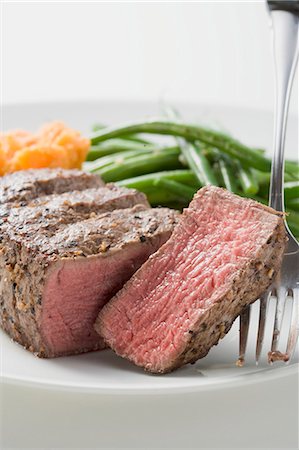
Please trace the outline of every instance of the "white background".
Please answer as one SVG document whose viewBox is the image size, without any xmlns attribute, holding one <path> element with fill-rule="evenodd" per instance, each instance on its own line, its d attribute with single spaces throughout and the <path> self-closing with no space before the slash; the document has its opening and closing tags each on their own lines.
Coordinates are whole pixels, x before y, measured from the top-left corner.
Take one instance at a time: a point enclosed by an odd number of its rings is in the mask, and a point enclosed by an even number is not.
<svg viewBox="0 0 299 450">
<path fill-rule="evenodd" d="M 273 77 L 269 18 L 264 0 L 250 1 L 145 2 L 15 2 L 2 0 L 2 93 L 4 102 L 15 102 L 66 99 L 111 99 L 176 100 L 244 107 L 271 111 L 273 107 Z M 291 110 L 297 112 L 297 85 L 293 94 Z"/>
</svg>

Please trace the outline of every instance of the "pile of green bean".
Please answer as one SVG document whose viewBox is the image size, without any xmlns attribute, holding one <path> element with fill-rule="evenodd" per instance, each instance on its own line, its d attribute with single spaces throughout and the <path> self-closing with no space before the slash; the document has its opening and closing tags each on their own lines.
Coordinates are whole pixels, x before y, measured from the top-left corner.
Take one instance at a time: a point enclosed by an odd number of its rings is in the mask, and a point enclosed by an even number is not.
<svg viewBox="0 0 299 450">
<path fill-rule="evenodd" d="M 201 186 L 214 185 L 223 187 L 242 196 L 251 197 L 267 205 L 270 180 L 271 161 L 262 149 L 249 148 L 226 134 L 197 125 L 187 124 L 175 119 L 159 118 L 131 123 L 116 127 L 96 126 L 91 137 L 91 146 L 84 169 L 101 175 L 105 182 L 115 182 L 119 185 L 137 189 L 145 193 L 152 206 L 162 205 L 180 209 L 188 205 L 194 194 Z M 297 162 L 288 160 L 285 164 L 285 199 L 289 225 L 295 235 L 299 238 L 299 167 Z M 151 141 L 147 135 L 168 135 L 173 141 L 163 145 Z"/>
</svg>

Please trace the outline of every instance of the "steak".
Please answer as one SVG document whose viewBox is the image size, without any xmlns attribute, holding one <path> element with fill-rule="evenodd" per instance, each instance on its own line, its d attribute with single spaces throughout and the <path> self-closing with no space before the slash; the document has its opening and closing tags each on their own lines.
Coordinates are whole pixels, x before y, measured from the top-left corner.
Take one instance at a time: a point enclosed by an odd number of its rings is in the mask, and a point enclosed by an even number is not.
<svg viewBox="0 0 299 450">
<path fill-rule="evenodd" d="M 18 171 L 0 178 L 0 204 L 14 202 L 12 203 L 20 202 L 24 203 L 29 201 L 42 195 L 59 194 L 69 191 L 76 190 L 80 191 L 84 189 L 99 187 L 105 185 L 98 175 L 89 174 L 78 170 L 50 169 L 31 169 L 33 170 Z"/>
<path fill-rule="evenodd" d="M 12 202 L 0 205 L 0 325 L 16 341 L 41 357 L 50 357 L 79 353 L 104 348 L 104 342 L 94 330 L 93 324 L 101 308 L 123 285 L 148 257 L 160 247 L 169 237 L 177 220 L 178 213 L 166 208 L 151 209 L 144 195 L 132 189 L 119 188 L 113 185 L 104 186 L 98 177 L 78 171 L 28 171 L 33 175 L 19 173 L 23 181 L 24 193 L 20 179 L 10 188 L 8 178 L 12 179 L 12 174 L 1 179 L 2 201 Z"/>
<path fill-rule="evenodd" d="M 249 199 L 244 199 L 219 188 L 210 186 L 201 189 L 184 212 L 170 239 L 154 254 L 147 261 L 101 311 L 95 325 L 96 330 L 116 353 L 153 373 L 163 373 L 168 372 L 187 363 L 191 363 L 205 356 L 209 351 L 230 329 L 235 319 L 245 307 L 254 301 L 268 288 L 280 267 L 286 241 L 286 236 L 282 216 L 274 210 Z"/>
<path fill-rule="evenodd" d="M 107 186 L 79 191 L 66 192 L 60 195 L 54 194 L 47 196 L 43 196 L 33 200 L 23 207 L 13 204 L 0 205 L 0 229 L 3 233 L 6 229 L 10 237 L 21 234 L 24 239 L 32 243 L 36 235 L 39 240 L 39 236 L 42 232 L 48 237 L 52 236 L 57 230 L 70 223 L 72 223 L 92 217 L 99 213 L 116 209 L 130 208 L 137 204 L 142 204 L 149 208 L 150 206 L 144 194 L 133 189 L 121 188 L 109 183 Z"/>
</svg>

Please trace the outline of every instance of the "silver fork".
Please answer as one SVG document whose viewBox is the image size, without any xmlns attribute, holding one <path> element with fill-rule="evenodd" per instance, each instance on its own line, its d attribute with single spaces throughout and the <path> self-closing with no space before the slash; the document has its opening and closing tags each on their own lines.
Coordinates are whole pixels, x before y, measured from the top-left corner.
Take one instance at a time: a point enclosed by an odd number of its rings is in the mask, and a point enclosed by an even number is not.
<svg viewBox="0 0 299 450">
<path fill-rule="evenodd" d="M 268 4 L 272 18 L 274 57 L 276 80 L 276 98 L 274 136 L 274 151 L 272 163 L 269 205 L 275 209 L 284 212 L 284 197 L 283 193 L 284 179 L 284 147 L 289 100 L 298 57 L 298 34 L 299 0 L 286 1 L 268 0 Z M 288 237 L 288 242 L 280 272 L 274 283 L 261 297 L 259 301 L 259 320 L 256 347 L 256 364 L 259 361 L 263 344 L 268 303 L 271 296 L 276 298 L 276 304 L 271 349 L 268 353 L 268 362 L 279 360 L 287 362 L 292 358 L 298 338 L 299 324 L 299 245 L 289 229 L 285 220 L 285 226 Z M 246 349 L 250 319 L 251 306 L 240 315 L 240 336 L 238 365 L 243 365 Z M 292 310 L 290 327 L 285 351 L 278 351 L 279 340 L 287 296 L 292 297 Z"/>
</svg>

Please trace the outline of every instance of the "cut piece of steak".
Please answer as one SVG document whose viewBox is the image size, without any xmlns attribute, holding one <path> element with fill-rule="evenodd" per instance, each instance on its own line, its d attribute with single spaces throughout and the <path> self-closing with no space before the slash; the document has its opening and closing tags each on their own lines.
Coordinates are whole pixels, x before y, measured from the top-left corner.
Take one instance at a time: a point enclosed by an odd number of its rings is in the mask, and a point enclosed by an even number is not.
<svg viewBox="0 0 299 450">
<path fill-rule="evenodd" d="M 245 306 L 256 300 L 269 285 L 279 269 L 286 242 L 286 235 L 282 218 L 277 212 L 254 201 L 242 198 L 216 187 L 207 187 L 200 190 L 195 196 L 189 207 L 184 212 L 170 239 L 154 254 L 146 262 L 102 310 L 95 324 L 95 329 L 115 352 L 149 371 L 156 373 L 164 373 L 205 356 L 213 345 L 228 332 L 233 322 Z"/>
<path fill-rule="evenodd" d="M 93 329 L 94 322 L 100 309 L 122 286 L 147 258 L 169 238 L 177 218 L 177 213 L 168 209 L 149 209 L 141 204 L 132 208 L 120 209 L 98 215 L 94 217 L 58 228 L 56 233 L 49 236 L 43 232 L 27 237 L 26 230 L 16 230 L 14 226 L 8 226 L 1 237 L 0 252 L 0 284 L 1 324 L 5 331 L 15 340 L 39 356 L 50 357 L 79 353 L 103 348 L 104 342 Z"/>
<path fill-rule="evenodd" d="M 118 186 L 112 183 L 105 184 L 105 186 L 82 190 L 81 191 L 75 190 L 69 192 L 65 192 L 59 195 L 55 194 L 44 196 L 34 199 L 28 203 L 28 206 L 33 207 L 47 205 L 46 207 L 54 210 L 66 207 L 74 209 L 77 212 L 84 212 L 93 205 L 107 205 L 107 210 L 120 209 L 127 208 L 136 204 L 143 204 L 146 206 L 150 207 L 145 194 L 136 190 Z"/>
<path fill-rule="evenodd" d="M 105 185 L 100 177 L 96 175 L 90 174 L 77 170 L 51 169 L 43 169 L 33 170 L 18 171 L 0 178 L 0 204 L 13 202 L 14 203 L 19 202 L 24 203 L 29 201 L 42 195 L 56 194 L 60 194 L 67 191 L 80 190 L 99 187 Z"/>
<path fill-rule="evenodd" d="M 121 209 L 133 207 L 134 205 L 141 204 L 149 208 L 150 206 L 144 194 L 133 189 L 118 187 L 112 184 L 109 184 L 104 187 L 68 192 L 59 195 L 55 194 L 40 197 L 32 200 L 26 205 L 22 207 L 12 207 L 12 204 L 8 204 L 0 205 L 0 232 L 7 232 L 11 238 L 14 236 L 21 235 L 23 239 L 32 243 L 36 236 L 40 239 L 39 235 L 43 233 L 46 237 L 50 237 L 60 229 L 68 224 L 80 221 L 94 216 L 99 213 L 116 209 Z"/>
</svg>

